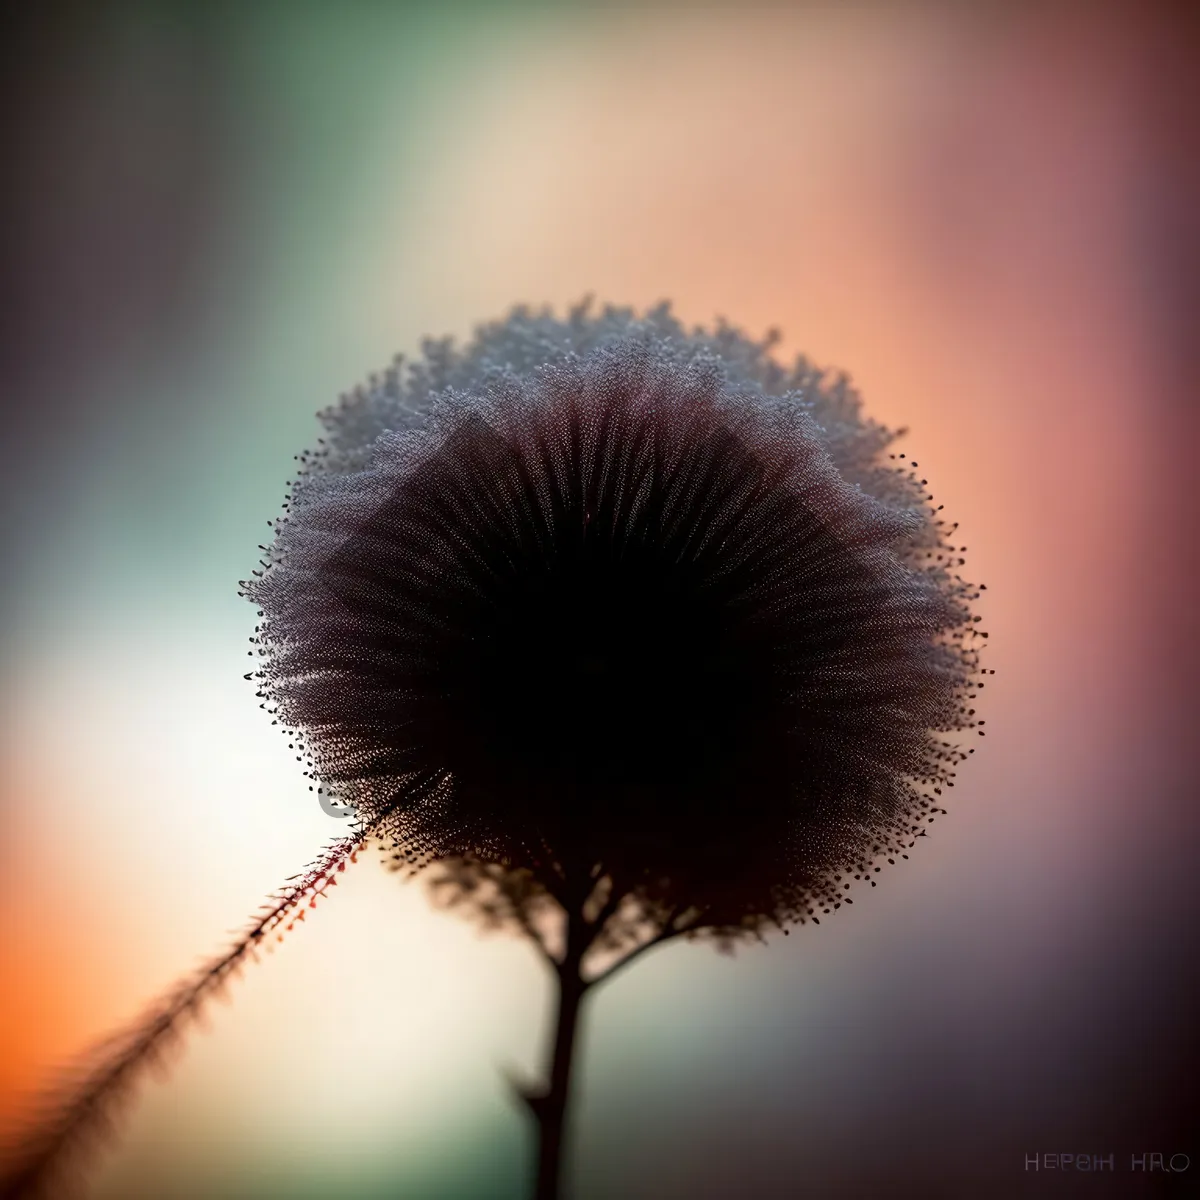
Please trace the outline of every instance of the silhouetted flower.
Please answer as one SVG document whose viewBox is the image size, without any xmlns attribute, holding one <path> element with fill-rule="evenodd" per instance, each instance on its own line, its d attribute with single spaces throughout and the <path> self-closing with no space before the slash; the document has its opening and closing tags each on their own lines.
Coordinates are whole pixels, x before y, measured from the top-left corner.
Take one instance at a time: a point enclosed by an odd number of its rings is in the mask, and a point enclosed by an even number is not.
<svg viewBox="0 0 1200 1200">
<path fill-rule="evenodd" d="M 264 617 L 256 632 L 260 696 L 307 754 L 312 775 L 413 869 L 440 862 L 434 890 L 450 905 L 468 904 L 487 924 L 520 928 L 554 966 L 560 991 L 547 1085 L 518 1088 L 539 1124 L 538 1198 L 557 1197 L 573 1050 L 584 993 L 651 947 L 677 935 L 713 938 L 719 946 L 842 907 L 852 885 L 912 848 L 967 753 L 952 736 L 976 726 L 969 704 L 980 674 L 969 602 L 977 596 L 914 468 L 882 456 L 896 435 L 863 417 L 845 377 L 828 384 L 802 359 L 787 373 L 768 356 L 774 337 L 755 344 L 727 325 L 686 333 L 664 305 L 645 315 L 580 305 L 563 321 L 520 308 L 457 351 L 450 341 L 426 342 L 421 362 L 393 368 L 322 415 L 328 437 L 304 462 L 264 568 L 245 589 Z"/>
<path fill-rule="evenodd" d="M 671 912 L 693 932 L 725 936 L 838 908 L 851 882 L 909 849 L 965 752 L 940 736 L 973 726 L 967 703 L 977 666 L 968 586 L 954 574 L 955 555 L 915 473 L 881 457 L 894 434 L 863 418 L 845 378 L 828 385 L 803 359 L 788 373 L 733 328 L 686 333 L 663 305 L 639 321 L 629 310 L 575 308 L 564 322 L 519 308 L 458 351 L 448 342 L 426 342 L 422 362 L 394 368 L 323 414 L 325 444 L 305 461 L 264 572 L 245 587 L 264 615 L 256 639 L 262 696 L 307 752 L 313 774 L 416 867 L 449 857 L 520 870 L 559 901 L 578 879 L 596 880 L 649 916 Z"/>
<path fill-rule="evenodd" d="M 719 947 L 840 908 L 851 887 L 910 850 L 953 783 L 965 731 L 982 732 L 969 704 L 981 686 L 973 587 L 913 463 L 886 451 L 897 435 L 864 417 L 845 377 L 828 381 L 802 358 L 786 371 L 770 358 L 774 335 L 757 344 L 726 325 L 686 332 L 664 304 L 644 315 L 581 304 L 563 320 L 519 308 L 457 350 L 449 340 L 425 342 L 419 361 L 395 364 L 322 415 L 327 437 L 302 463 L 266 559 L 242 589 L 260 607 L 249 678 L 299 754 L 327 811 L 353 811 L 360 827 L 277 893 L 234 945 L 184 982 L 103 1054 L 93 1072 L 33 1138 L 4 1195 L 33 1195 L 105 1120 L 143 1063 L 153 1059 L 242 964 L 304 917 L 363 845 L 382 840 L 399 868 L 430 866 L 435 898 L 527 935 L 554 970 L 559 998 L 546 1084 L 516 1087 L 539 1124 L 537 1197 L 556 1197 L 573 1053 L 584 995 L 650 948 L 676 936 L 711 939 Z"/>
</svg>

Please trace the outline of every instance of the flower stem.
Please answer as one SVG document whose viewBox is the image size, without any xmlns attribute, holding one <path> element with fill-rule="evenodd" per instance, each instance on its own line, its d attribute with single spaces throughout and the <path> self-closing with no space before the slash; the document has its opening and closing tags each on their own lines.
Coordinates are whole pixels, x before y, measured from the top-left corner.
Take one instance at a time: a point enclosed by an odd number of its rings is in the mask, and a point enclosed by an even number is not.
<svg viewBox="0 0 1200 1200">
<path fill-rule="evenodd" d="M 535 1196 L 536 1200 L 559 1200 L 561 1167 L 574 1052 L 582 1002 L 588 987 L 579 974 L 578 963 L 571 964 L 569 959 L 557 973 L 557 1010 L 548 1090 L 539 1100 L 535 1112 L 538 1122 L 538 1163 Z"/>
<path fill-rule="evenodd" d="M 644 952 L 685 930 L 676 920 L 678 909 L 668 914 L 659 932 L 600 974 L 585 979 L 582 973 L 583 956 L 598 936 L 607 916 L 617 908 L 617 902 L 611 901 L 591 921 L 584 917 L 582 900 L 572 896 L 571 901 L 563 904 L 567 916 L 565 944 L 561 959 L 544 952 L 545 959 L 554 967 L 556 1009 L 546 1088 L 530 1089 L 517 1084 L 518 1095 L 526 1102 L 538 1125 L 538 1156 L 534 1200 L 560 1200 L 563 1153 L 566 1136 L 575 1046 L 579 1039 L 582 1003 L 588 992 L 609 979 L 618 969 Z"/>
</svg>

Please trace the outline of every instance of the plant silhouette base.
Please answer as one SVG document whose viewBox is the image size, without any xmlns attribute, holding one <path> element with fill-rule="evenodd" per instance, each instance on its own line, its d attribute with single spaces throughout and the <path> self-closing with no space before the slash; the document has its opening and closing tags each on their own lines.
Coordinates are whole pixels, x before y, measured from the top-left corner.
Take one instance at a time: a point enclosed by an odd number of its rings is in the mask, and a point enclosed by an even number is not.
<svg viewBox="0 0 1200 1200">
<path fill-rule="evenodd" d="M 574 1056 L 583 998 L 591 986 L 579 976 L 577 966 L 573 975 L 561 967 L 558 973 L 557 1008 L 548 1087 L 534 1089 L 517 1086 L 517 1091 L 537 1122 L 538 1137 L 537 1169 L 534 1196 L 537 1200 L 559 1200 L 564 1138 Z"/>
<path fill-rule="evenodd" d="M 562 1193 L 562 1170 L 576 1046 L 579 1040 L 585 997 L 644 952 L 685 931 L 686 927 L 675 923 L 672 913 L 658 932 L 597 975 L 586 980 L 582 973 L 582 961 L 615 904 L 611 902 L 598 920 L 588 922 L 579 912 L 567 914 L 566 947 L 561 959 L 549 954 L 539 942 L 543 955 L 554 971 L 556 1007 L 546 1086 L 530 1087 L 510 1077 L 512 1088 L 531 1113 L 537 1125 L 537 1164 L 533 1200 L 560 1200 Z"/>
</svg>

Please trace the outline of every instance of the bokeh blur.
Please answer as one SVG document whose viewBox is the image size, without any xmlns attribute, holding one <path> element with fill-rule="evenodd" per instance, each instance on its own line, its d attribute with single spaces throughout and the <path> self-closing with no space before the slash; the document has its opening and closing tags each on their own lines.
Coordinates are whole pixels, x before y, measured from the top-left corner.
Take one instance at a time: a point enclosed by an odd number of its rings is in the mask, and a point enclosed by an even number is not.
<svg viewBox="0 0 1200 1200">
<path fill-rule="evenodd" d="M 1197 1184 L 1195 788 L 1187 680 L 1194 661 L 1195 530 L 1186 503 L 1192 460 L 1196 158 L 1187 152 L 1197 41 L 1181 5 L 489 4 L 118 3 L 40 7 L 5 18 L 3 234 L 10 281 L 3 343 L 4 513 L 0 813 L 0 1130 L 14 1137 L 34 1093 L 88 1045 L 138 1012 L 343 828 L 323 812 L 242 675 L 255 613 L 236 595 L 279 508 L 296 453 L 316 440 L 315 411 L 425 335 L 464 334 L 519 301 L 565 306 L 585 295 L 641 307 L 668 297 L 689 323 L 726 316 L 754 336 L 779 326 L 783 350 L 850 373 L 874 417 L 912 429 L 904 442 L 969 547 L 967 576 L 987 583 L 987 734 L 930 838 L 849 911 L 731 959 L 685 944 L 657 950 L 599 994 L 589 1015 L 570 1169 L 578 1200 L 771 1200 L 1185 1194 Z M 236 986 L 162 1080 L 148 1079 L 85 1192 L 96 1200 L 310 1197 L 501 1200 L 526 1194 L 533 1131 L 507 1093 L 503 1071 L 539 1068 L 550 988 L 528 946 L 482 936 L 370 858 L 345 876 L 335 898 Z M 1046 1168 L 1044 1154 L 1115 1156 L 1110 1173 Z M 1190 1156 L 1191 1174 L 1134 1170 L 1141 1153 Z"/>
</svg>

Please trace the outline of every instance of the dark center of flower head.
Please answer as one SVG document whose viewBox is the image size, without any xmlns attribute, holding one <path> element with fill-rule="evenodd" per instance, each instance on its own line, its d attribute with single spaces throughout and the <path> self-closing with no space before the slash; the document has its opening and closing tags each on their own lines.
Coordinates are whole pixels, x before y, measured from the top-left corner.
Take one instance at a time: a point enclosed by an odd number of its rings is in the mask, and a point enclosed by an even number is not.
<svg viewBox="0 0 1200 1200">
<path fill-rule="evenodd" d="M 719 430 L 697 428 L 695 452 L 708 454 L 686 503 L 672 497 L 673 483 L 646 463 L 645 498 L 637 508 L 619 505 L 615 480 L 593 498 L 570 494 L 545 503 L 545 538 L 520 544 L 494 525 L 478 546 L 487 573 L 454 590 L 461 625 L 445 643 L 431 682 L 440 697 L 439 728 L 429 733 L 465 791 L 498 798 L 509 813 L 541 796 L 540 823 L 562 836 L 595 839 L 597 826 L 616 826 L 622 837 L 661 842 L 687 837 L 698 821 L 726 821 L 733 805 L 767 770 L 786 696 L 770 629 L 756 626 L 745 606 L 747 565 L 736 561 L 751 526 L 766 515 L 760 474 L 745 447 Z M 452 477 L 484 453 L 489 431 L 478 428 L 458 435 L 426 466 L 429 497 L 453 493 Z M 533 466 L 520 447 L 495 439 L 487 469 L 473 475 L 496 496 Z M 682 519 L 666 528 L 674 503 Z M 429 514 L 437 521 L 437 498 Z"/>
<path fill-rule="evenodd" d="M 913 530 L 913 519 L 843 482 L 812 425 L 725 390 L 720 376 L 625 345 L 445 402 L 430 432 L 381 439 L 369 469 L 342 477 L 293 516 L 281 557 L 255 590 L 266 614 L 269 693 L 290 725 L 305 731 L 316 774 L 372 816 L 392 812 L 404 838 L 431 856 L 469 852 L 519 864 L 539 855 L 662 879 L 731 881 L 757 871 L 764 886 L 819 893 L 832 872 L 867 860 L 875 843 L 898 844 L 920 800 L 914 782 L 945 776 L 946 757 L 929 730 L 953 727 L 965 671 L 941 635 L 966 619 L 927 577 L 901 564 L 894 546 Z"/>
</svg>

